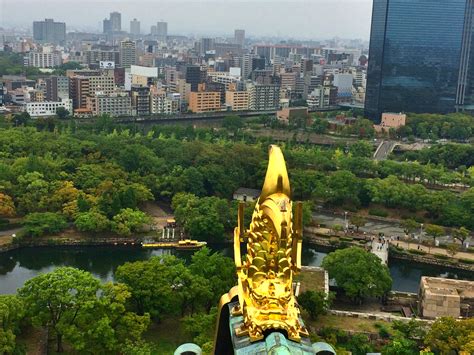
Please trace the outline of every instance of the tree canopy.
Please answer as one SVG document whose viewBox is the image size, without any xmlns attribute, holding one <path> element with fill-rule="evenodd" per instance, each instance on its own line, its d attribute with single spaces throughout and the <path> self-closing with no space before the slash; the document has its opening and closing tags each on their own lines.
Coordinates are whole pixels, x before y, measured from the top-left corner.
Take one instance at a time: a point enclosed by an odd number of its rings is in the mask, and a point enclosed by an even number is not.
<svg viewBox="0 0 474 355">
<path fill-rule="evenodd" d="M 323 268 L 327 270 L 330 278 L 335 280 L 338 287 L 342 288 L 347 296 L 351 298 L 355 301 L 360 302 L 366 297 L 370 297 L 381 296 L 391 290 L 392 284 L 392 280 L 387 266 L 382 264 L 381 260 L 375 255 L 357 247 L 348 248 L 337 250 L 327 255 L 323 260 L 322 264 Z"/>
</svg>

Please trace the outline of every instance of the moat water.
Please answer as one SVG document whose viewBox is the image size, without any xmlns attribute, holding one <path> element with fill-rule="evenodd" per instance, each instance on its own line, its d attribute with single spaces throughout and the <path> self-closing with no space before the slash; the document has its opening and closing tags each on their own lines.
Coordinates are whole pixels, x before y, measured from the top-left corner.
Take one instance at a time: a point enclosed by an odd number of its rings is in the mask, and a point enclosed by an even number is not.
<svg viewBox="0 0 474 355">
<path fill-rule="evenodd" d="M 119 265 L 131 261 L 144 260 L 156 255 L 171 254 L 189 260 L 193 251 L 180 251 L 168 249 L 161 249 L 151 250 L 138 247 L 96 246 L 94 247 L 51 247 L 23 248 L 0 254 L 0 294 L 6 294 L 15 293 L 18 288 L 22 287 L 25 281 L 39 274 L 48 272 L 60 266 L 72 266 L 88 271 L 103 281 L 109 281 L 114 279 L 114 272 Z M 393 281 L 393 290 L 411 292 L 417 292 L 421 276 L 438 276 L 470 280 L 474 280 L 474 273 L 466 271 L 452 270 L 437 266 L 417 264 L 405 261 L 391 260 L 389 266 Z M 304 246 L 302 261 L 303 265 L 319 266 L 327 252 L 318 248 Z M 210 246 L 215 250 L 222 252 L 226 256 L 233 257 L 231 246 Z"/>
</svg>

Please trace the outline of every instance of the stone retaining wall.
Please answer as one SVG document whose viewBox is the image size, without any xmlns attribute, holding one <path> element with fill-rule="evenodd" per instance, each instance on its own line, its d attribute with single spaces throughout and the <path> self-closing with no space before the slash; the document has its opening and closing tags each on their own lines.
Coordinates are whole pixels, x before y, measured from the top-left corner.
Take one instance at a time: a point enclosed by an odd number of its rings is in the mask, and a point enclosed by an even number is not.
<svg viewBox="0 0 474 355">
<path fill-rule="evenodd" d="M 356 312 L 352 311 L 332 310 L 332 309 L 328 311 L 328 313 L 336 316 L 348 317 L 364 319 L 377 320 L 391 322 L 395 320 L 403 321 L 407 322 L 414 318 L 403 317 L 392 315 L 388 315 L 373 313 Z M 416 318 L 419 322 L 420 321 L 424 322 L 428 324 L 432 324 L 433 320 L 420 319 Z"/>
<path fill-rule="evenodd" d="M 469 271 L 474 271 L 474 265 L 469 264 L 459 263 L 455 264 L 447 262 L 447 260 L 443 260 L 430 257 L 422 255 L 413 254 L 409 253 L 391 252 L 389 254 L 389 258 L 404 260 L 408 260 L 420 263 L 431 265 L 436 265 L 454 269 L 459 269 Z"/>
<path fill-rule="evenodd" d="M 414 254 L 408 253 L 404 253 L 389 251 L 389 258 L 405 260 L 408 260 L 420 263 L 431 265 L 436 265 L 445 267 L 453 269 L 457 269 L 469 271 L 474 271 L 474 264 L 456 263 L 457 264 L 450 263 L 446 260 L 438 259 L 421 255 Z M 341 247 L 340 243 L 344 242 L 343 243 L 350 246 L 355 246 L 363 248 L 363 246 L 356 242 L 344 241 L 341 242 L 337 244 L 331 244 L 329 238 L 326 236 L 320 236 L 313 232 L 314 228 L 309 227 L 304 230 L 306 236 L 305 241 L 310 244 L 325 247 L 330 249 L 335 250 Z"/>
</svg>

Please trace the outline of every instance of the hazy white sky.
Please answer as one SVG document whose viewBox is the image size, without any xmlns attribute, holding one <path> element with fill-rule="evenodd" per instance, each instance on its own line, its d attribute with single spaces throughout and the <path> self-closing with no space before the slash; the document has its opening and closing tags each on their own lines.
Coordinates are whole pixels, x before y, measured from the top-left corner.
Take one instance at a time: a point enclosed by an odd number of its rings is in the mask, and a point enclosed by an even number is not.
<svg viewBox="0 0 474 355">
<path fill-rule="evenodd" d="M 122 29 L 129 30 L 129 20 L 136 18 L 141 21 L 141 32 L 149 33 L 151 25 L 160 20 L 167 21 L 169 34 L 230 35 L 235 28 L 244 28 L 249 36 L 275 36 L 315 39 L 331 38 L 337 36 L 344 38 L 358 38 L 369 39 L 372 0 L 212 0 L 84 0 L 0 0 L 0 27 L 31 26 L 32 20 L 40 20 L 46 17 L 65 22 L 69 30 L 101 30 L 102 21 L 112 11 L 122 12 Z"/>
</svg>

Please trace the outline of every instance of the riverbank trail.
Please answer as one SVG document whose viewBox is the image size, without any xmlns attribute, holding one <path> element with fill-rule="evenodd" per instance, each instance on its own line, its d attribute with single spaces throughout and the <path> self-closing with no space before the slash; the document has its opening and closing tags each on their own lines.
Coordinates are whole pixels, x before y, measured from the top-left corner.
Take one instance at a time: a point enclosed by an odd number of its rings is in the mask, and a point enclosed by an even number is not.
<svg viewBox="0 0 474 355">
<path fill-rule="evenodd" d="M 404 241 L 393 240 L 389 242 L 394 246 L 402 248 L 406 250 L 417 250 L 425 252 L 426 254 L 435 255 L 445 255 L 452 258 L 456 258 L 470 260 L 474 261 L 474 253 L 471 253 L 463 251 L 456 252 L 453 257 L 446 249 L 433 246 L 433 247 L 423 245 L 415 243 L 409 243 Z"/>
</svg>

